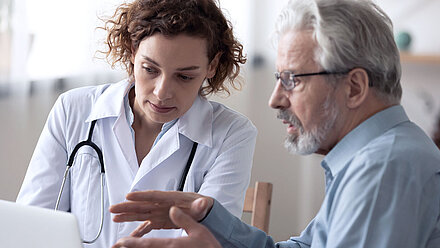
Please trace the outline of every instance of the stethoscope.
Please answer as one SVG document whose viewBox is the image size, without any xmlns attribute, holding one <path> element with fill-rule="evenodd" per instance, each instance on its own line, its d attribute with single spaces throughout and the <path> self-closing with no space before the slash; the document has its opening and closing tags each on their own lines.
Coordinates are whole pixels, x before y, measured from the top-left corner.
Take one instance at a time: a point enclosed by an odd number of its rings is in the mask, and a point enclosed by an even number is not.
<svg viewBox="0 0 440 248">
<path fill-rule="evenodd" d="M 85 146 L 89 146 L 93 148 L 98 156 L 101 169 L 100 173 L 101 191 L 100 189 L 101 211 L 100 226 L 97 235 L 91 240 L 82 240 L 83 243 L 90 244 L 95 242 L 99 237 L 101 233 L 103 228 L 104 218 L 104 179 L 105 169 L 104 165 L 103 154 L 100 148 L 96 144 L 92 142 L 93 131 L 97 120 L 93 120 L 90 127 L 87 140 L 81 142 L 76 145 L 68 159 L 66 170 L 65 170 L 60 190 L 56 201 L 55 210 L 58 210 L 59 205 L 60 201 L 63 191 L 64 187 L 69 171 L 73 164 L 76 154 L 81 147 Z M 190 154 L 189 158 L 183 172 L 181 179 L 179 183 L 178 191 L 183 191 L 183 188 L 197 148 L 198 143 L 194 141 Z"/>
</svg>

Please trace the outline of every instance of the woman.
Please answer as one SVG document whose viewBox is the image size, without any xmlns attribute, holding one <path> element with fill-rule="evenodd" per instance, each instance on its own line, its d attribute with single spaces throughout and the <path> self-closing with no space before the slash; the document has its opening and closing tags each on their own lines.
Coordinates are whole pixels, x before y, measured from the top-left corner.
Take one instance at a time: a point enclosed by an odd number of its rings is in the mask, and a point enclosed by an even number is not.
<svg viewBox="0 0 440 248">
<path fill-rule="evenodd" d="M 233 81 L 239 73 L 239 65 L 245 62 L 241 45 L 233 36 L 231 27 L 213 0 L 139 0 L 118 7 L 113 17 L 106 22 L 108 50 L 106 54 L 112 64 L 121 63 L 127 68 L 128 79 L 118 83 L 75 89 L 61 95 L 50 113 L 32 158 L 17 201 L 22 203 L 50 208 L 55 207 L 66 165 L 76 145 L 88 138 L 102 150 L 105 171 L 103 231 L 95 242 L 87 247 L 109 247 L 122 237 L 129 235 L 140 223 L 113 223 L 108 210 L 109 206 L 124 201 L 128 192 L 153 189 L 162 190 L 179 190 L 179 183 L 184 180 L 183 191 L 192 191 L 216 198 L 237 217 L 241 214 L 245 191 L 248 185 L 257 129 L 243 116 L 218 103 L 207 101 L 204 96 L 227 90 L 228 84 L 236 88 Z M 99 156 L 92 146 L 82 146 L 77 151 L 59 203 L 59 209 L 72 212 L 77 216 L 84 241 L 93 241 L 99 230 L 101 221 L 100 170 Z M 167 237 L 181 235 L 181 231 L 159 230 L 146 235 L 150 237 Z M 188 164 L 189 168 L 187 176 L 183 173 Z M 193 149 L 196 155 L 190 156 Z"/>
</svg>

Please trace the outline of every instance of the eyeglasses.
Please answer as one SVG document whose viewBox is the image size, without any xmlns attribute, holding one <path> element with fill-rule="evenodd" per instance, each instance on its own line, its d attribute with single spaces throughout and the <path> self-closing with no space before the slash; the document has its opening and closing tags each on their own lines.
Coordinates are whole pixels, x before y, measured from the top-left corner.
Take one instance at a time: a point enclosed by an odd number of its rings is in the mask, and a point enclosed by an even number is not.
<svg viewBox="0 0 440 248">
<path fill-rule="evenodd" d="M 275 77 L 277 81 L 281 79 L 281 82 L 285 90 L 289 91 L 295 88 L 299 81 L 295 80 L 298 77 L 310 76 L 319 75 L 341 74 L 345 74 L 349 72 L 350 71 L 342 72 L 332 72 L 324 71 L 313 73 L 297 74 L 296 76 L 293 72 L 289 71 L 284 71 L 280 72 L 275 72 Z"/>
</svg>

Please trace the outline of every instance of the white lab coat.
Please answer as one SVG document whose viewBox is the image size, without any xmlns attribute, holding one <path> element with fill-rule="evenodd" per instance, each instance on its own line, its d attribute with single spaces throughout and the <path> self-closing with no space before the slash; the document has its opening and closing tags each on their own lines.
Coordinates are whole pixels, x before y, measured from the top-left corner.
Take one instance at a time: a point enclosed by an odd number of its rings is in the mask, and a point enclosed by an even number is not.
<svg viewBox="0 0 440 248">
<path fill-rule="evenodd" d="M 50 208 L 54 208 L 68 157 L 77 143 L 87 139 L 91 120 L 97 120 L 92 139 L 102 150 L 106 172 L 105 177 L 105 216 L 103 232 L 96 243 L 83 247 L 111 247 L 118 239 L 129 235 L 140 222 L 122 223 L 114 223 L 108 210 L 109 206 L 124 201 L 127 193 L 133 191 L 154 189 L 159 190 L 176 190 L 194 141 L 199 144 L 183 190 L 190 191 L 213 197 L 221 203 L 232 213 L 237 216 L 241 215 L 245 192 L 249 182 L 254 148 L 257 134 L 256 129 L 247 118 L 218 103 L 208 101 L 201 97 L 197 97 L 191 108 L 166 132 L 138 166 L 134 142 L 124 109 L 124 98 L 131 86 L 127 79 L 118 83 L 74 89 L 63 94 L 59 97 L 49 115 L 36 147 L 16 202 Z M 60 210 L 70 211 L 77 216 L 83 239 L 92 239 L 99 229 L 100 215 L 100 167 L 96 153 L 89 147 L 82 147 L 76 157 L 60 203 Z M 182 235 L 182 230 L 156 230 L 145 237 L 169 237 Z"/>
</svg>

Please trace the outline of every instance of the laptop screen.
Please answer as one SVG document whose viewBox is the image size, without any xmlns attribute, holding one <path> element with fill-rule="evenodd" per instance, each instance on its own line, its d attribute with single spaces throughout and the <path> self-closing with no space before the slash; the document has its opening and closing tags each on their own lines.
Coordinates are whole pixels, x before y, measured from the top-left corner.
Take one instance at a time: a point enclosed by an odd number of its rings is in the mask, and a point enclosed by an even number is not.
<svg viewBox="0 0 440 248">
<path fill-rule="evenodd" d="M 29 248 L 82 248 L 82 244 L 76 219 L 73 214 L 60 211 L 51 210 L 38 207 L 22 205 L 17 203 L 0 200 L 0 239 L 2 247 Z"/>
</svg>

